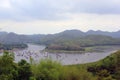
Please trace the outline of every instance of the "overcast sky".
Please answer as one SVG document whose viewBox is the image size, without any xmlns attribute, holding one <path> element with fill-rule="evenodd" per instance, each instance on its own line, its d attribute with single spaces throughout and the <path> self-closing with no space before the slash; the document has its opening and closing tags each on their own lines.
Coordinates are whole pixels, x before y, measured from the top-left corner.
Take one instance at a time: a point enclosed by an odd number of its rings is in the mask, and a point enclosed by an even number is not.
<svg viewBox="0 0 120 80">
<path fill-rule="evenodd" d="M 60 32 L 64 30 L 77 29 L 84 31 L 91 30 L 89 29 L 95 30 L 112 31 L 116 31 L 120 30 L 120 0 L 0 0 L 0 27 L 1 31 L 14 32 L 21 34 L 34 34 L 43 33 L 41 34 L 55 33 Z"/>
</svg>

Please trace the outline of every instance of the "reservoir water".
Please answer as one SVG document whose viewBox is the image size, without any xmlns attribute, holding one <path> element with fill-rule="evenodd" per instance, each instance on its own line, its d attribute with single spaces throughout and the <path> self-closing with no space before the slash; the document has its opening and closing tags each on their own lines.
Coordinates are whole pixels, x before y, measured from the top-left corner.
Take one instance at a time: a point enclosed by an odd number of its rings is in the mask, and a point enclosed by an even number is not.
<svg viewBox="0 0 120 80">
<path fill-rule="evenodd" d="M 21 60 L 22 59 L 24 59 L 28 61 L 29 62 L 30 62 L 30 58 L 32 58 L 34 61 L 35 62 L 37 63 L 38 62 L 42 59 L 49 58 L 53 60 L 58 61 L 64 65 L 79 64 L 87 63 L 92 62 L 94 62 L 102 59 L 114 52 L 118 49 L 120 49 L 120 47 L 118 47 L 114 49 L 108 51 L 102 52 L 85 53 L 80 54 L 74 53 L 72 53 L 68 54 L 70 53 L 50 53 L 42 51 L 43 50 L 45 49 L 45 46 L 41 45 L 28 44 L 28 48 L 24 49 L 25 50 L 20 50 L 14 51 L 15 55 L 15 62 L 17 62 Z"/>
</svg>

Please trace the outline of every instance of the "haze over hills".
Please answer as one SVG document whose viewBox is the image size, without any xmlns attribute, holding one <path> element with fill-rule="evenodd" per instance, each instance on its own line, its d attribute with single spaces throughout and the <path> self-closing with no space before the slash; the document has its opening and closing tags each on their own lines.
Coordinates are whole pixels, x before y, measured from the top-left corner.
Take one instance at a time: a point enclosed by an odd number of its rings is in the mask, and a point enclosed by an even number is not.
<svg viewBox="0 0 120 80">
<path fill-rule="evenodd" d="M 96 34 L 109 36 L 116 38 L 120 38 L 120 30 L 115 32 L 111 32 L 103 31 L 98 30 L 98 31 L 89 30 L 86 34 Z"/>
<path fill-rule="evenodd" d="M 11 33 L 4 32 L 0 32 L 0 43 L 3 44 L 15 45 L 17 44 L 19 46 L 23 44 L 30 43 L 34 43 L 46 45 L 48 49 L 53 49 L 57 50 L 55 49 L 70 50 L 81 50 L 81 47 L 91 46 L 102 45 L 119 45 L 120 43 L 120 31 L 114 32 L 97 31 L 95 31 L 91 30 L 87 32 L 83 32 L 79 30 L 65 30 L 67 31 L 60 32 L 60 33 L 44 35 L 43 34 L 29 35 L 22 35 L 11 32 Z M 25 47 L 27 46 L 25 45 L 24 45 Z"/>
<path fill-rule="evenodd" d="M 25 35 L 20 35 L 12 32 L 10 33 L 4 32 L 0 32 L 0 43 L 19 43 L 34 42 L 38 42 L 45 39 L 50 40 L 51 40 L 58 37 L 58 38 L 63 39 L 71 39 L 72 37 L 72 39 L 76 38 L 80 38 L 88 35 L 98 35 L 109 36 L 115 38 L 120 38 L 120 31 L 114 32 L 100 31 L 101 30 L 97 31 L 90 30 L 86 32 L 83 32 L 79 30 L 67 30 L 59 33 L 53 34 L 44 35 L 42 34 L 31 35 L 27 35 L 23 34 Z"/>
<path fill-rule="evenodd" d="M 0 43 L 7 43 L 5 44 L 14 43 L 21 43 L 32 42 L 36 42 L 43 36 L 41 35 L 21 35 L 14 33 L 11 32 L 11 33 L 4 32 L 0 32 Z"/>
</svg>

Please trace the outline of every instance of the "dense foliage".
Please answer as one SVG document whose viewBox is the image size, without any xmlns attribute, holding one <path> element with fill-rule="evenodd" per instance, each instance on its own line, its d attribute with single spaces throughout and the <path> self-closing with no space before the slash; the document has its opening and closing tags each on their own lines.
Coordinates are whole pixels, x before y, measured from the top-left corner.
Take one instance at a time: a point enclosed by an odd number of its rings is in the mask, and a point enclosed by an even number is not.
<svg viewBox="0 0 120 80">
<path fill-rule="evenodd" d="M 120 80 L 120 51 L 119 51 L 115 53 L 110 56 L 109 56 L 102 60 L 96 63 L 92 64 L 93 65 L 88 67 L 88 71 L 93 73 L 94 75 L 98 76 L 98 80 Z"/>
<path fill-rule="evenodd" d="M 63 66 L 59 63 L 55 61 L 53 61 L 49 59 L 46 60 L 44 60 L 40 61 L 40 62 L 39 64 L 35 64 L 32 66 L 32 70 L 35 78 L 37 80 L 92 80 L 96 79 L 93 75 L 86 71 L 88 70 L 80 68 L 69 66 Z"/>
<path fill-rule="evenodd" d="M 31 69 L 29 62 L 28 64 L 25 60 L 21 60 L 19 63 L 15 63 L 14 60 L 14 54 L 12 53 L 4 52 L 3 56 L 0 56 L 0 80 L 29 80 L 29 79 L 32 74 L 31 70 L 30 67 Z"/>
<path fill-rule="evenodd" d="M 49 59 L 42 60 L 38 63 L 32 63 L 30 64 L 25 61 L 26 60 L 21 60 L 20 62 L 16 63 L 14 61 L 14 54 L 12 53 L 4 52 L 3 56 L 0 56 L 0 80 L 120 80 L 120 51 L 119 51 L 109 56 L 102 60 L 97 62 L 88 64 L 76 65 L 64 66 L 59 63 L 60 62 L 53 61 Z"/>
</svg>

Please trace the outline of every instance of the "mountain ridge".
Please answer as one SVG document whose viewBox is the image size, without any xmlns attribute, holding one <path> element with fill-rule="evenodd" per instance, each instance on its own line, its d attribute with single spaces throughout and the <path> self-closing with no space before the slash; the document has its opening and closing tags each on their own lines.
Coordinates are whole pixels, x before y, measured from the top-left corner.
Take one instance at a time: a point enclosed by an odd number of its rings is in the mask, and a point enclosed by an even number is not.
<svg viewBox="0 0 120 80">
<path fill-rule="evenodd" d="M 120 31 L 113 32 L 103 31 L 97 30 L 99 31 L 90 30 L 86 32 L 81 31 L 76 29 L 71 29 L 73 30 L 66 30 L 59 33 L 53 34 L 46 34 L 48 35 L 42 34 L 37 34 L 29 35 L 21 34 L 17 34 L 13 32 L 7 33 L 9 32 L 0 32 L 0 43 L 15 43 L 13 42 L 19 43 L 17 42 L 21 43 L 34 42 L 38 42 L 42 40 L 47 39 L 50 41 L 56 39 L 54 38 L 59 38 L 59 40 L 64 39 L 79 38 L 84 37 L 88 35 L 98 35 L 109 36 L 115 38 L 120 38 Z"/>
<path fill-rule="evenodd" d="M 0 31 L 0 35 L 5 34 L 10 34 L 11 33 L 19 35 L 24 35 L 28 36 L 39 35 L 55 35 L 63 33 L 71 33 L 69 32 L 74 33 L 85 34 L 89 34 L 87 35 L 92 34 L 97 34 L 95 33 L 100 34 L 106 35 L 110 34 L 108 35 L 114 37 L 115 35 L 116 33 L 117 35 L 120 34 L 120 30 L 111 32 L 109 31 L 95 30 L 89 30 L 85 32 L 77 29 L 72 29 L 70 30 L 65 30 L 58 33 L 50 34 L 19 34 L 12 32 L 10 32 Z M 119 37 L 120 37 L 120 36 L 116 36 Z M 114 36 L 113 35 L 114 33 Z"/>
</svg>

